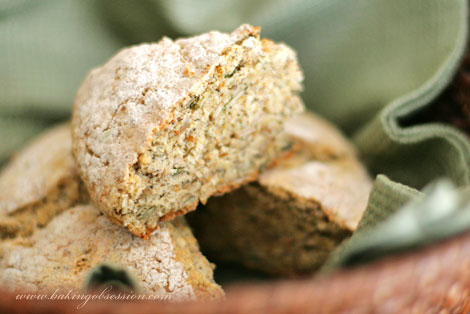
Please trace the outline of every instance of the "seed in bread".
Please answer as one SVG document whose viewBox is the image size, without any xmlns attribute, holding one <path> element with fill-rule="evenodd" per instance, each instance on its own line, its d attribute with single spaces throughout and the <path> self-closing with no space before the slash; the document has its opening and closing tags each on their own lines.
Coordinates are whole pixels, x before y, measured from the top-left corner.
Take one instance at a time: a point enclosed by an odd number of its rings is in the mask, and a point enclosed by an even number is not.
<svg viewBox="0 0 470 314">
<path fill-rule="evenodd" d="M 286 119 L 304 110 L 299 95 L 302 77 L 294 51 L 282 44 L 259 38 L 259 28 L 243 25 L 230 34 L 211 32 L 199 36 L 173 41 L 166 38 L 155 44 L 144 44 L 124 49 L 103 66 L 90 72 L 78 92 L 75 100 L 72 124 L 74 156 L 80 172 L 92 199 L 99 209 L 114 222 L 125 226 L 136 235 L 146 238 L 158 227 L 158 223 L 194 209 L 200 200 L 204 204 L 211 195 L 223 194 L 257 177 L 258 173 L 292 149 L 289 138 L 283 135 L 283 124 Z"/>
<path fill-rule="evenodd" d="M 330 252 L 355 229 L 366 207 L 371 184 L 369 176 L 356 157 L 352 147 L 333 126 L 312 114 L 307 114 L 290 120 L 286 125 L 287 132 L 296 138 L 302 148 L 291 158 L 262 174 L 255 183 L 249 184 L 224 196 L 211 198 L 205 206 L 188 215 L 188 219 L 205 254 L 217 261 L 227 261 L 241 263 L 248 267 L 278 275 L 300 275 L 314 271 L 324 262 Z"/>
</svg>

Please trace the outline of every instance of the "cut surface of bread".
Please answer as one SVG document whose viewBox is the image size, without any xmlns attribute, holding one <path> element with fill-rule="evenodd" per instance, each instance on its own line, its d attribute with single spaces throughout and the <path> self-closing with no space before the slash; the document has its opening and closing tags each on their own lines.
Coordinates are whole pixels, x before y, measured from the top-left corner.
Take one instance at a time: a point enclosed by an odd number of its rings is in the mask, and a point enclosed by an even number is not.
<svg viewBox="0 0 470 314">
<path fill-rule="evenodd" d="M 125 270 L 135 279 L 139 293 L 153 294 L 166 299 L 218 298 L 223 296 L 223 292 L 213 279 L 213 266 L 200 252 L 197 242 L 182 217 L 163 224 L 162 228 L 147 241 L 138 238 L 125 229 L 113 224 L 93 206 L 89 204 L 90 200 L 76 170 L 71 152 L 71 137 L 69 124 L 62 124 L 41 134 L 27 146 L 5 167 L 0 176 L 0 287 L 15 290 L 27 290 L 33 292 L 52 292 L 59 288 L 74 289 L 76 293 L 82 293 L 86 279 L 92 273 L 110 264 Z"/>
<path fill-rule="evenodd" d="M 331 251 L 354 231 L 367 205 L 368 196 L 371 188 L 371 181 L 366 171 L 355 156 L 354 150 L 345 138 L 329 123 L 310 113 L 289 120 L 285 129 L 301 146 L 300 150 L 291 158 L 264 173 L 254 182 L 223 196 L 211 198 L 205 206 L 188 215 L 188 219 L 199 241 L 204 253 L 215 260 L 240 263 L 251 268 L 278 275 L 300 275 L 314 271 L 325 261 Z"/>
<path fill-rule="evenodd" d="M 291 140 L 282 133 L 286 119 L 304 110 L 299 95 L 302 77 L 294 52 L 285 45 L 259 38 L 259 28 L 243 25 L 231 34 L 212 32 L 198 36 L 174 41 L 166 38 L 155 44 L 145 44 L 124 49 L 103 66 L 92 71 L 85 80 L 76 97 L 72 124 L 74 157 L 94 204 L 114 222 L 125 226 L 136 235 L 147 238 L 160 222 L 194 209 L 199 202 L 205 203 L 210 196 L 225 193 L 257 177 L 258 173 L 289 153 L 292 147 Z"/>
<path fill-rule="evenodd" d="M 90 202 L 86 190 L 78 175 L 71 152 L 71 143 L 70 126 L 67 122 L 52 128 L 40 135 L 14 156 L 12 160 L 0 173 L 0 238 L 11 238 L 30 235 L 36 228 L 45 226 L 51 219 L 62 211 L 76 204 Z"/>
</svg>

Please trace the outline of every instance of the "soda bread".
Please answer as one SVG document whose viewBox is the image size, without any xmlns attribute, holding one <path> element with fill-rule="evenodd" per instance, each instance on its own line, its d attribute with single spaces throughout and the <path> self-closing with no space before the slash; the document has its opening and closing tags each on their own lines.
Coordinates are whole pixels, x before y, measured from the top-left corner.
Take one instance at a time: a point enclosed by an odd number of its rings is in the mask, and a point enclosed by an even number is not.
<svg viewBox="0 0 470 314">
<path fill-rule="evenodd" d="M 230 34 L 211 32 L 199 36 L 173 41 L 165 37 L 156 44 L 144 44 L 124 49 L 101 67 L 91 71 L 78 91 L 75 101 L 72 121 L 73 151 L 80 174 L 96 206 L 114 222 L 124 226 L 141 238 L 148 238 L 159 222 L 171 219 L 196 208 L 199 201 L 205 203 L 211 195 L 223 194 L 257 177 L 258 173 L 292 150 L 290 139 L 283 135 L 283 124 L 286 119 L 304 110 L 299 95 L 302 77 L 294 51 L 282 44 L 259 38 L 259 28 L 248 25 L 243 25 Z"/>
<path fill-rule="evenodd" d="M 31 237 L 5 241 L 0 246 L 0 285 L 11 290 L 19 290 L 31 292 L 52 292 L 60 288 L 64 294 L 70 289 L 74 289 L 75 293 L 83 292 L 84 284 L 91 269 L 103 263 L 118 265 L 136 279 L 136 293 L 151 294 L 167 299 L 219 298 L 223 296 L 223 291 L 212 279 L 213 266 L 199 251 L 197 243 L 182 217 L 171 222 L 164 223 L 147 241 L 134 236 L 126 230 L 110 222 L 104 215 L 91 205 L 81 205 L 62 212 L 44 228 L 36 231 Z"/>
<path fill-rule="evenodd" d="M 69 124 L 63 124 L 43 133 L 16 156 L 0 174 L 0 287 L 15 290 L 27 290 L 33 292 L 51 292 L 58 288 L 72 288 L 79 294 L 90 271 L 103 263 L 110 263 L 126 270 L 136 279 L 140 293 L 157 294 L 169 299 L 192 298 L 215 298 L 223 296 L 223 292 L 213 279 L 213 265 L 201 254 L 196 240 L 182 217 L 166 223 L 147 241 L 141 239 L 112 223 L 99 211 L 89 203 L 89 198 L 77 174 L 71 153 L 71 138 Z"/>
<path fill-rule="evenodd" d="M 88 202 L 88 196 L 76 170 L 71 152 L 70 124 L 62 124 L 51 129 L 40 135 L 15 156 L 11 162 L 0 172 L 0 239 L 30 235 L 36 228 L 44 226 L 55 216 L 62 211 L 76 204 Z"/>
<path fill-rule="evenodd" d="M 318 268 L 337 245 L 354 231 L 367 205 L 368 196 L 371 188 L 371 181 L 365 169 L 357 159 L 351 146 L 334 127 L 325 121 L 309 113 L 288 122 L 285 129 L 301 144 L 301 148 L 294 157 L 263 173 L 256 182 L 247 185 L 224 196 L 211 198 L 205 206 L 188 215 L 188 219 L 205 254 L 218 261 L 227 261 L 241 263 L 246 266 L 277 275 L 299 275 L 311 272 Z"/>
</svg>

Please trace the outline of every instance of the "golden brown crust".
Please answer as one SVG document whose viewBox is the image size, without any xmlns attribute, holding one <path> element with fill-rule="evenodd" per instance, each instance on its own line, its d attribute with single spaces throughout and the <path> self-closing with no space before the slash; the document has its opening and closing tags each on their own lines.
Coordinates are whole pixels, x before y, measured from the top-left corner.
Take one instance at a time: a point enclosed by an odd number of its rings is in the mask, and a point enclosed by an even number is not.
<svg viewBox="0 0 470 314">
<path fill-rule="evenodd" d="M 212 280 L 212 267 L 200 252 L 191 231 L 182 218 L 172 222 L 161 224 L 160 229 L 151 236 L 148 241 L 141 240 L 124 229 L 113 224 L 90 204 L 69 209 L 58 215 L 43 229 L 37 231 L 30 238 L 21 238 L 11 241 L 1 242 L 0 275 L 0 285 L 11 290 L 24 289 L 34 292 L 53 292 L 56 288 L 74 289 L 77 293 L 84 288 L 87 276 L 92 269 L 103 264 L 114 265 L 127 271 L 131 277 L 137 279 L 137 292 L 145 294 L 154 294 L 171 299 L 191 299 L 204 296 L 199 291 L 199 287 L 207 287 L 207 295 L 215 298 L 223 296 L 222 289 Z"/>
<path fill-rule="evenodd" d="M 101 264 L 110 262 L 128 269 L 137 279 L 143 293 L 164 294 L 173 299 L 209 296 L 215 298 L 223 296 L 221 288 L 213 281 L 211 265 L 199 251 L 196 241 L 182 217 L 172 222 L 162 223 L 159 230 L 148 236 L 147 241 L 140 240 L 126 230 L 111 223 L 94 207 L 90 204 L 85 190 L 75 170 L 70 150 L 70 134 L 68 125 L 62 125 L 44 133 L 18 155 L 0 176 L 0 185 L 10 184 L 9 189 L 13 191 L 12 195 L 3 195 L 3 205 L 7 204 L 0 218 L 0 284 L 3 288 L 50 292 L 60 287 L 81 290 L 86 277 L 91 269 Z M 34 186 L 42 182 L 46 182 L 47 189 L 40 185 L 33 196 L 27 194 L 27 204 L 19 203 L 21 194 L 31 191 Z M 182 247 L 176 246 L 179 242 L 190 243 Z M 200 292 L 201 287 L 205 287 L 207 296 Z M 25 181 L 32 186 L 23 189 Z"/>
<path fill-rule="evenodd" d="M 123 301 L 119 302 L 110 301 L 106 303 L 92 302 L 87 305 L 87 314 L 102 314 L 104 308 L 110 312 L 151 314 L 155 313 L 166 314 L 193 314 L 197 313 L 212 314 L 244 314 L 248 313 L 267 314 L 308 313 L 346 313 L 367 311 L 371 313 L 464 313 L 470 312 L 470 262 L 468 258 L 470 251 L 468 240 L 470 233 L 466 232 L 460 236 L 411 252 L 327 276 L 297 280 L 270 281 L 262 284 L 247 284 L 232 286 L 227 292 L 227 302 L 188 302 L 180 303 Z M 76 311 L 77 302 L 73 300 L 65 302 L 47 302 L 43 300 L 33 300 L 26 302 L 18 302 L 18 294 L 3 292 L 0 295 L 0 309 L 5 313 L 67 313 Z"/>
<path fill-rule="evenodd" d="M 254 183 L 249 184 L 221 197 L 211 198 L 206 205 L 188 217 L 203 250 L 210 258 L 244 264 L 245 266 L 273 274 L 294 276 L 309 273 L 320 267 L 330 252 L 355 229 L 366 207 L 371 181 L 366 171 L 357 159 L 351 146 L 334 127 L 309 113 L 293 119 L 287 123 L 287 131 L 295 137 L 301 149 L 290 158 L 284 159 L 274 167 L 261 174 Z"/>
<path fill-rule="evenodd" d="M 171 219 L 194 209 L 197 203 L 190 198 L 195 197 L 204 204 L 211 195 L 226 193 L 257 177 L 264 163 L 274 161 L 280 152 L 284 138 L 278 140 L 284 120 L 304 109 L 299 96 L 302 77 L 294 51 L 282 44 L 259 40 L 259 28 L 248 25 L 243 25 L 230 34 L 212 32 L 198 36 L 174 41 L 165 38 L 158 43 L 135 46 L 121 51 L 103 66 L 90 72 L 77 93 L 72 120 L 73 153 L 80 172 L 93 201 L 102 212 L 137 235 L 144 238 L 158 227 L 158 221 Z M 219 126 L 213 120 L 222 112 L 221 116 L 240 119 L 244 114 L 249 118 L 248 131 L 241 139 L 236 136 L 230 140 L 224 135 L 212 142 L 210 133 Z M 206 121 L 213 126 L 208 133 L 196 136 L 197 145 L 187 145 L 196 140 L 192 136 L 177 138 L 184 130 L 182 126 L 192 125 L 189 130 L 202 130 L 196 121 Z M 176 172 L 183 168 L 179 160 L 185 160 L 187 180 L 173 184 L 166 184 Z M 265 147 L 255 151 L 252 146 L 239 143 L 257 136 L 265 141 L 253 147 Z M 244 160 L 255 160 L 249 166 L 230 150 L 250 151 Z M 225 179 L 224 174 L 228 163 L 242 167 L 235 175 L 233 170 Z M 194 186 L 187 199 L 179 192 L 182 184 Z M 267 74 L 266 84 L 258 84 L 260 70 Z M 156 194 L 152 189 L 159 184 L 169 188 Z M 226 158 L 218 163 L 213 160 L 222 157 L 228 149 L 232 159 Z M 190 119 L 202 103 L 206 100 L 194 122 Z M 199 164 L 193 160 L 208 160 L 208 166 Z M 204 150 L 203 142 L 217 147 Z M 267 92 L 270 81 L 277 90 Z M 227 129 L 238 131 L 236 122 Z M 221 154 L 212 160 L 213 151 Z M 260 108 L 265 108 L 269 114 L 264 114 Z M 222 91 L 226 82 L 232 83 Z M 245 108 L 251 106 L 261 112 Z M 259 98 L 258 95 L 275 95 Z M 179 152 L 170 156 L 168 152 Z M 160 156 L 158 149 L 164 150 Z"/>
<path fill-rule="evenodd" d="M 335 126 L 312 112 L 303 115 L 299 115 L 287 121 L 285 126 L 286 132 L 296 139 L 304 152 L 314 157 L 315 160 L 328 160 L 351 157 L 355 157 L 356 153 L 355 149 L 352 145 Z"/>
<path fill-rule="evenodd" d="M 126 49 L 122 51 L 101 68 L 92 70 L 77 93 L 74 106 L 72 123 L 73 151 L 80 173 L 94 202 L 110 216 L 114 215 L 112 210 L 120 200 L 114 191 L 127 190 L 123 186 L 129 175 L 129 166 L 137 162 L 138 155 L 149 145 L 155 131 L 162 128 L 171 121 L 175 108 L 203 90 L 211 74 L 222 59 L 221 53 L 238 41 L 249 36 L 257 36 L 260 29 L 245 25 L 231 35 L 213 32 L 197 37 L 174 42 L 167 38 L 162 39 L 158 44 L 143 45 Z M 188 79 L 184 74 L 189 60 L 196 75 Z M 139 112 L 138 105 L 144 98 L 149 105 Z M 171 86 L 171 88 L 162 88 L 154 90 L 156 86 Z"/>
<path fill-rule="evenodd" d="M 171 212 L 161 217 L 160 222 L 163 222 L 172 220 L 179 216 L 182 216 L 191 211 L 195 210 L 197 206 L 197 202 L 196 202 L 191 205 L 175 212 Z M 159 225 L 157 225 L 153 228 L 148 228 L 144 231 L 146 232 L 142 234 L 140 229 L 133 229 L 129 228 L 131 232 L 143 239 L 148 239 L 154 231 L 158 229 Z"/>
<path fill-rule="evenodd" d="M 173 237 L 173 241 L 175 252 L 175 260 L 181 262 L 188 276 L 187 281 L 192 287 L 197 298 L 204 299 L 218 299 L 224 296 L 224 293 L 220 286 L 215 283 L 213 279 L 213 269 L 215 269 L 215 265 L 209 262 L 201 253 L 197 242 L 184 219 L 180 218 L 172 221 L 173 232 L 178 236 Z"/>
</svg>

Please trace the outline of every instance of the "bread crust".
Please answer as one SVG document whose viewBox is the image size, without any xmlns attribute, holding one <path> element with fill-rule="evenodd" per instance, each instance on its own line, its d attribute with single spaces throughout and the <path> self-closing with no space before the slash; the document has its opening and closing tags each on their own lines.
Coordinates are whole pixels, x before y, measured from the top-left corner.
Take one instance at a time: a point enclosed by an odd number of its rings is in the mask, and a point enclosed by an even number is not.
<svg viewBox="0 0 470 314">
<path fill-rule="evenodd" d="M 123 200 L 131 202 L 136 183 L 131 173 L 133 166 L 138 164 L 139 158 L 151 144 L 154 134 L 169 124 L 174 117 L 175 109 L 195 98 L 204 91 L 216 73 L 223 73 L 223 69 L 234 64 L 234 59 L 242 57 L 235 53 L 236 45 L 251 37 L 259 38 L 260 28 L 247 25 L 243 25 L 230 34 L 213 32 L 190 38 L 173 41 L 166 38 L 155 44 L 145 44 L 124 49 L 103 66 L 91 71 L 78 91 L 75 100 L 72 121 L 73 154 L 81 176 L 94 203 L 104 213 L 114 222 L 124 225 L 136 235 L 145 238 L 159 226 L 151 226 L 124 217 L 134 214 L 120 211 Z M 214 194 L 222 194 L 230 191 L 244 183 L 252 181 L 257 177 L 259 171 L 255 171 L 238 183 L 222 186 L 216 190 Z M 161 216 L 161 220 L 166 221 L 195 209 L 197 201 L 182 208 L 178 208 Z M 273 43 L 267 40 L 262 40 L 263 49 L 272 49 Z M 291 56 L 296 56 L 292 50 L 280 44 Z M 208 197 L 200 200 L 204 203 Z"/>
<path fill-rule="evenodd" d="M 137 238 L 126 230 L 113 224 L 92 205 L 81 205 L 67 210 L 57 216 L 43 229 L 37 231 L 30 237 L 1 242 L 0 283 L 4 288 L 34 292 L 52 292 L 56 289 L 74 289 L 77 294 L 83 290 L 91 270 L 103 264 L 114 265 L 127 271 L 136 282 L 136 293 L 159 295 L 173 300 L 203 298 L 219 298 L 223 296 L 223 291 L 212 279 L 213 267 L 200 252 L 197 243 L 183 218 L 162 224 L 160 230 L 152 235 L 147 241 Z"/>
<path fill-rule="evenodd" d="M 114 216 L 112 210 L 118 201 L 118 190 L 126 191 L 124 185 L 129 176 L 129 166 L 136 163 L 139 155 L 150 143 L 153 134 L 171 121 L 173 112 L 178 105 L 188 101 L 192 96 L 202 93 L 217 65 L 225 62 L 223 52 L 236 42 L 259 33 L 259 28 L 244 25 L 230 35 L 212 32 L 199 36 L 174 42 L 166 37 L 156 44 L 145 44 L 124 49 L 104 65 L 91 71 L 78 91 L 75 99 L 72 120 L 72 132 L 73 152 L 80 174 L 86 185 L 92 199 L 108 216 Z M 189 76 L 184 74 L 188 66 L 196 74 Z M 149 94 L 155 87 L 164 84 L 170 88 L 156 88 L 155 93 Z M 144 101 L 150 105 L 138 107 L 140 101 Z M 133 105 L 125 106 L 132 101 Z"/>
<path fill-rule="evenodd" d="M 69 123 L 63 123 L 46 131 L 33 140 L 24 149 L 17 153 L 11 161 L 0 173 L 0 238 L 11 238 L 30 235 L 37 228 L 45 225 L 55 216 L 64 210 L 79 203 L 88 202 L 88 196 L 77 172 L 71 152 L 71 144 L 70 127 Z"/>
<path fill-rule="evenodd" d="M 77 174 L 74 162 L 71 153 L 71 146 L 70 127 L 68 123 L 64 123 L 45 132 L 36 138 L 22 150 L 14 155 L 13 159 L 9 163 L 0 173 L 0 214 L 8 214 L 37 201 L 43 198 L 65 178 L 70 177 L 75 177 Z"/>
<path fill-rule="evenodd" d="M 45 132 L 36 138 L 13 159 L 0 174 L 0 184 L 3 188 L 0 193 L 0 285 L 4 288 L 48 292 L 60 287 L 81 290 L 90 270 L 102 263 L 110 262 L 118 267 L 128 268 L 142 288 L 141 293 L 162 293 L 172 298 L 221 298 L 224 292 L 213 280 L 213 267 L 201 253 L 196 240 L 182 217 L 163 224 L 160 230 L 148 236 L 148 241 L 140 240 L 125 229 L 113 224 L 92 205 L 77 173 L 71 152 L 71 133 L 67 122 Z"/>
<path fill-rule="evenodd" d="M 320 266 L 332 250 L 355 230 L 367 205 L 367 201 L 371 185 L 371 180 L 364 167 L 359 161 L 351 144 L 330 124 L 312 113 L 307 113 L 292 119 L 286 123 L 286 132 L 295 138 L 300 149 L 295 155 L 282 161 L 276 166 L 261 174 L 255 182 L 242 187 L 226 195 L 210 199 L 207 204 L 196 212 L 188 215 L 188 219 L 205 253 L 216 261 L 240 263 L 250 268 L 277 275 L 297 276 L 312 272 Z"/>
</svg>

